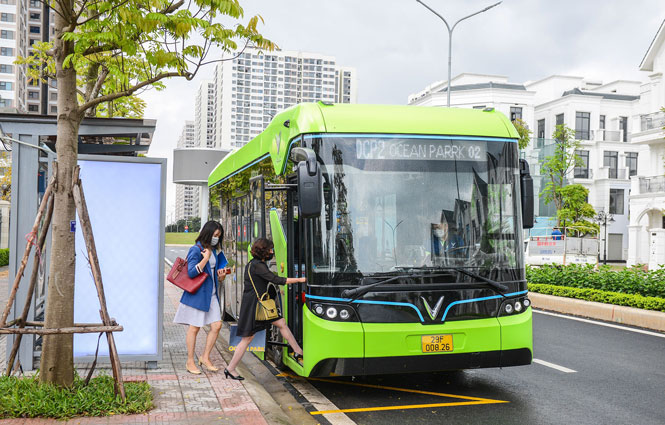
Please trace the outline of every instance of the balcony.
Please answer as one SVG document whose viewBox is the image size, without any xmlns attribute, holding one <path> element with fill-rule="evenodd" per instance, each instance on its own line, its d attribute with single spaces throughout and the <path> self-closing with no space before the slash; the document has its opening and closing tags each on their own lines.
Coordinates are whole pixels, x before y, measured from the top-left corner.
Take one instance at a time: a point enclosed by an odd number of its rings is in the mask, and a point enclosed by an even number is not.
<svg viewBox="0 0 665 425">
<path fill-rule="evenodd" d="M 620 179 L 624 180 L 628 179 L 628 169 L 624 167 L 622 168 L 618 168 L 602 167 L 597 170 L 596 179 Z"/>
<path fill-rule="evenodd" d="M 642 115 L 640 117 L 641 131 L 647 131 L 653 129 L 660 129 L 665 127 L 665 113 L 661 111 L 653 113 Z"/>
<path fill-rule="evenodd" d="M 654 176 L 652 177 L 643 177 L 639 178 L 639 194 L 652 193 L 661 193 L 665 192 L 665 176 Z"/>
<path fill-rule="evenodd" d="M 573 177 L 575 179 L 593 179 L 594 177 L 593 169 L 585 168 L 575 167 Z"/>
<path fill-rule="evenodd" d="M 602 141 L 609 142 L 623 142 L 624 140 L 623 130 L 613 130 L 599 129 L 594 132 L 593 140 L 598 142 Z"/>
</svg>

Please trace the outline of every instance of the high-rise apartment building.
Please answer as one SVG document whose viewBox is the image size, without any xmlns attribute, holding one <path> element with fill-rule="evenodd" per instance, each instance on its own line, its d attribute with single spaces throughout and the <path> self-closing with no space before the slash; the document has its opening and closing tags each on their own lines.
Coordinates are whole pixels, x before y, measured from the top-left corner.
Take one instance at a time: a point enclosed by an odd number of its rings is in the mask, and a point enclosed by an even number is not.
<svg viewBox="0 0 665 425">
<path fill-rule="evenodd" d="M 24 57 L 31 54 L 33 44 L 37 42 L 47 42 L 54 36 L 54 12 L 40 0 L 0 0 L 0 107 L 16 108 L 19 112 L 39 114 L 57 114 L 57 92 L 55 80 L 51 80 L 47 83 L 29 81 L 26 75 L 26 65 L 17 65 L 13 62 L 20 56 Z"/>
<path fill-rule="evenodd" d="M 277 113 L 297 103 L 322 101 L 324 102 L 353 103 L 357 102 L 356 73 L 353 68 L 338 67 L 334 57 L 320 54 L 294 51 L 285 51 L 263 52 L 258 49 L 248 48 L 231 60 L 220 62 L 215 71 L 215 116 L 214 133 L 215 147 L 230 150 L 244 145 L 263 130 Z"/>
<path fill-rule="evenodd" d="M 175 220 L 187 219 L 200 216 L 199 206 L 200 200 L 200 186 L 176 184 L 176 193 Z M 196 136 L 195 123 L 192 121 L 185 121 L 182 131 L 177 144 L 177 148 L 182 148 L 195 147 L 199 146 Z"/>
<path fill-rule="evenodd" d="M 211 148 L 215 147 L 214 133 L 215 117 L 215 86 L 213 80 L 204 80 L 201 84 L 197 93 L 195 104 L 195 138 L 197 147 L 204 147 Z"/>
</svg>

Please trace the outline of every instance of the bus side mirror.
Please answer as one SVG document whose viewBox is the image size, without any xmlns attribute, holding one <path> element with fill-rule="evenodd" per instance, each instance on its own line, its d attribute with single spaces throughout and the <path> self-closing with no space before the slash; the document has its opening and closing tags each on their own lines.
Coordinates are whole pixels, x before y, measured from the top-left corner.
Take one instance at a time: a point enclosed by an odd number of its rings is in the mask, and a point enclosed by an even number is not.
<svg viewBox="0 0 665 425">
<path fill-rule="evenodd" d="M 312 218 L 320 216 L 322 208 L 322 196 L 321 192 L 322 184 L 322 179 L 321 172 L 316 159 L 316 155 L 311 149 L 305 148 L 293 148 L 292 153 L 293 159 L 297 161 L 298 191 L 299 209 L 300 216 L 304 218 Z"/>
<path fill-rule="evenodd" d="M 533 181 L 529 171 L 529 166 L 527 161 L 523 159 L 519 159 L 520 169 L 520 180 L 521 200 L 523 224 L 523 229 L 530 229 L 534 227 L 534 196 Z"/>
</svg>

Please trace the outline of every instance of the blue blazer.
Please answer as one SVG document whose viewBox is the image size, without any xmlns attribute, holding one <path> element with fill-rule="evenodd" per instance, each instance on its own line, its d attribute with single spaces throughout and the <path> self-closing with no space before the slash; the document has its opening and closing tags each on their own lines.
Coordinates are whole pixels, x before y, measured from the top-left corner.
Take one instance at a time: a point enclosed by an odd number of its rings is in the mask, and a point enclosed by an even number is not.
<svg viewBox="0 0 665 425">
<path fill-rule="evenodd" d="M 215 270 L 212 270 L 209 262 L 204 266 L 204 270 L 208 275 L 207 279 L 195 293 L 191 294 L 185 291 L 183 293 L 180 302 L 191 307 L 207 312 L 210 308 L 211 298 L 217 290 L 217 270 L 228 266 L 228 261 L 221 250 L 216 254 L 216 265 Z M 188 274 L 191 279 L 201 274 L 196 265 L 203 259 L 202 252 L 203 248 L 199 241 L 195 245 L 190 248 L 187 256 L 188 270 Z"/>
</svg>

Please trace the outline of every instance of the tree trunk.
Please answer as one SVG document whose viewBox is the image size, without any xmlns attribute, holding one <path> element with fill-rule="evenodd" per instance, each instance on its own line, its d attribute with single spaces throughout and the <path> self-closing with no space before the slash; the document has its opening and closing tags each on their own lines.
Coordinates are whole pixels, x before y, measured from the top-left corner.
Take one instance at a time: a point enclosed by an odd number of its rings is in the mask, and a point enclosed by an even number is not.
<svg viewBox="0 0 665 425">
<path fill-rule="evenodd" d="M 65 58 L 75 49 L 72 41 L 63 41 L 60 36 L 69 23 L 62 16 L 72 16 L 73 0 L 60 0 L 54 4 L 59 11 L 55 15 L 55 53 L 56 75 L 58 87 L 58 107 L 56 148 L 58 164 L 57 171 L 57 186 L 55 193 L 52 223 L 52 245 L 45 318 L 45 328 L 68 328 L 73 326 L 74 322 L 75 234 L 70 231 L 70 221 L 76 220 L 74 200 L 72 194 L 72 174 L 77 162 L 79 126 L 82 118 L 79 112 L 76 87 L 77 79 L 75 68 L 63 66 Z M 44 335 L 40 372 L 40 379 L 44 382 L 49 382 L 59 386 L 71 386 L 74 378 L 73 357 L 73 335 Z"/>
</svg>

